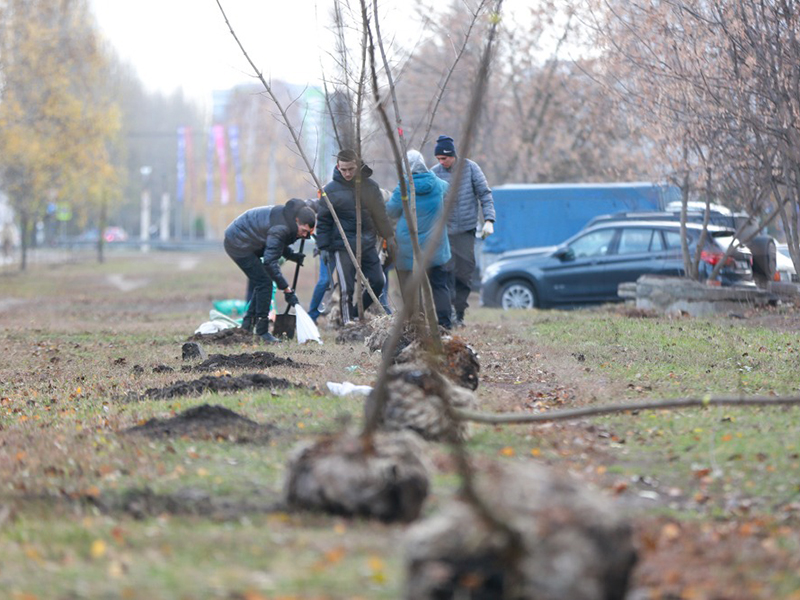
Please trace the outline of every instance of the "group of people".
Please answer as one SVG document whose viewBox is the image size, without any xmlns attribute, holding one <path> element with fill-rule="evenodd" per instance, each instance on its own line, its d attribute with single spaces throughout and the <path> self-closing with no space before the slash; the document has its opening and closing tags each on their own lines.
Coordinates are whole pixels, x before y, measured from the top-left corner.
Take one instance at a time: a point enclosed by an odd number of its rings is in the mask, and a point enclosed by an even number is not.
<svg viewBox="0 0 800 600">
<path fill-rule="evenodd" d="M 312 296 L 309 314 L 316 321 L 323 295 L 335 276 L 340 287 L 341 320 L 344 325 L 357 317 L 357 303 L 354 299 L 356 268 L 345 245 L 344 237 L 355 255 L 357 245 L 357 188 L 361 206 L 361 250 L 360 267 L 375 297 L 381 297 L 387 282 L 379 251 L 379 241 L 383 241 L 389 261 L 394 263 L 402 290 L 411 274 L 414 262 L 411 238 L 402 203 L 400 182 L 386 203 L 380 186 L 371 178 L 372 170 L 350 149 L 339 151 L 331 182 L 324 186 L 319 199 L 312 201 L 293 199 L 284 205 L 250 209 L 235 219 L 225 231 L 224 247 L 227 253 L 247 276 L 253 293 L 241 327 L 254 332 L 267 342 L 277 341 L 268 330 L 273 281 L 282 292 L 289 306 L 299 303 L 296 294 L 281 273 L 279 263 L 281 257 L 302 265 L 305 256 L 289 247 L 298 239 L 315 235 L 320 257 L 320 279 Z M 434 151 L 438 163 L 429 170 L 421 153 L 415 150 L 408 151 L 408 164 L 415 191 L 416 224 L 420 247 L 425 252 L 437 223 L 442 218 L 447 191 L 459 164 L 463 160 L 461 178 L 446 229 L 434 251 L 427 273 L 432 289 L 438 324 L 447 329 L 463 325 L 475 266 L 474 246 L 481 211 L 483 220 L 480 237 L 493 234 L 495 217 L 492 194 L 482 170 L 474 161 L 458 157 L 453 138 L 443 135 L 437 139 Z M 365 288 L 362 300 L 364 311 L 371 306 L 374 296 Z M 417 307 L 417 299 L 404 297 L 403 301 Z"/>
</svg>

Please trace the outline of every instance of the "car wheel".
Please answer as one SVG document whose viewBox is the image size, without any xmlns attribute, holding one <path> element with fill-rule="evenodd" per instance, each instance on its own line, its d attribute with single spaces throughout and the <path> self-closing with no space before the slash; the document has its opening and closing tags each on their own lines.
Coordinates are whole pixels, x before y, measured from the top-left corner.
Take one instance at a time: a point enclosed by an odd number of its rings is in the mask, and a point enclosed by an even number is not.
<svg viewBox="0 0 800 600">
<path fill-rule="evenodd" d="M 522 280 L 514 280 L 505 284 L 502 288 L 500 295 L 500 304 L 504 310 L 515 309 L 531 309 L 536 307 L 538 303 L 535 290 L 531 284 Z"/>
</svg>

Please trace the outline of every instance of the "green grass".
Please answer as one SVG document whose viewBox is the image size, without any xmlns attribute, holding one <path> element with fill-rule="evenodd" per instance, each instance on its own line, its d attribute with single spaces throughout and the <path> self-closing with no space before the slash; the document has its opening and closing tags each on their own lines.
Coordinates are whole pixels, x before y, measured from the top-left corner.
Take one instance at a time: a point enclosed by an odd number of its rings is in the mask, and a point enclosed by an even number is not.
<svg viewBox="0 0 800 600">
<path fill-rule="evenodd" d="M 371 384 L 381 359 L 358 344 L 334 344 L 334 332 L 323 329 L 324 346 L 282 345 L 268 349 L 312 366 L 303 369 L 277 368 L 268 373 L 305 387 L 278 393 L 258 391 L 165 400 L 130 400 L 146 389 L 200 376 L 181 372 L 180 345 L 207 316 L 213 300 L 242 295 L 243 276 L 224 256 L 200 255 L 196 269 L 176 269 L 183 256 L 153 255 L 146 257 L 112 256 L 106 264 L 77 263 L 4 277 L 4 297 L 28 300 L 0 313 L 0 338 L 7 350 L 0 368 L 0 589 L 9 598 L 398 598 L 403 591 L 403 527 L 322 515 L 213 510 L 208 514 L 146 513 L 142 519 L 119 508 L 126 497 L 147 490 L 166 498 L 195 494 L 229 506 L 270 506 L 280 499 L 287 459 L 296 443 L 361 422 L 363 407 L 361 399 L 325 395 L 326 380 Z M 633 519 L 671 518 L 701 532 L 735 519 L 758 520 L 764 533 L 758 562 L 742 555 L 712 565 L 723 573 L 753 571 L 752 580 L 770 582 L 761 598 L 790 598 L 800 565 L 765 557 L 797 555 L 800 548 L 797 518 L 788 508 L 800 501 L 800 410 L 796 408 L 713 408 L 672 411 L 642 411 L 551 425 L 476 426 L 467 447 L 478 465 L 491 461 L 546 464 L 584 479 L 627 502 Z M 507 312 L 472 308 L 465 336 L 481 356 L 482 380 L 478 393 L 482 411 L 523 411 L 708 394 L 797 394 L 800 345 L 794 328 L 769 328 L 727 319 L 633 319 L 616 310 Z M 173 438 L 157 441 L 120 432 L 153 417 L 166 418 L 203 403 L 222 405 L 260 423 L 274 424 L 281 432 L 264 445 Z M 446 448 L 431 443 L 425 453 L 434 466 L 431 495 L 423 511 L 428 516 L 454 495 L 459 483 Z M 124 293 L 107 282 L 110 275 L 147 279 L 143 286 Z M 303 274 L 300 299 L 308 299 L 314 280 Z M 227 355 L 265 347 L 207 348 Z M 153 374 L 156 364 L 173 366 L 175 373 Z M 133 374 L 133 365 L 142 365 L 144 374 Z"/>
</svg>

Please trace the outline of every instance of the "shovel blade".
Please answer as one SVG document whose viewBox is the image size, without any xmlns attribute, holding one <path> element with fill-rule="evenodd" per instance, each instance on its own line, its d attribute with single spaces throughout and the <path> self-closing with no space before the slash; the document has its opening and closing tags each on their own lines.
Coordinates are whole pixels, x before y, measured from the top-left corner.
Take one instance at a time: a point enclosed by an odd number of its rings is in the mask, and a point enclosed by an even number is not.
<svg viewBox="0 0 800 600">
<path fill-rule="evenodd" d="M 294 338 L 296 329 L 296 316 L 292 314 L 280 314 L 276 316 L 273 328 L 273 334 L 277 339 L 285 336 L 288 340 Z"/>
</svg>

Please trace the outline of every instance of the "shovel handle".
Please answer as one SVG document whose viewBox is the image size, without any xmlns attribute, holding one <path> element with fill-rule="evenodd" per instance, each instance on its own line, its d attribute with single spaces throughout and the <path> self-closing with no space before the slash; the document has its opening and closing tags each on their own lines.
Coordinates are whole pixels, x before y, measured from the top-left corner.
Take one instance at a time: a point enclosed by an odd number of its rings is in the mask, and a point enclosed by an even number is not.
<svg viewBox="0 0 800 600">
<path fill-rule="evenodd" d="M 293 279 L 292 286 L 292 291 L 296 293 L 296 286 L 299 276 L 299 272 L 301 265 L 297 263 Z M 304 246 L 305 238 L 302 238 L 299 250 L 302 254 Z M 287 306 L 284 314 L 288 314 L 291 307 Z"/>
</svg>

